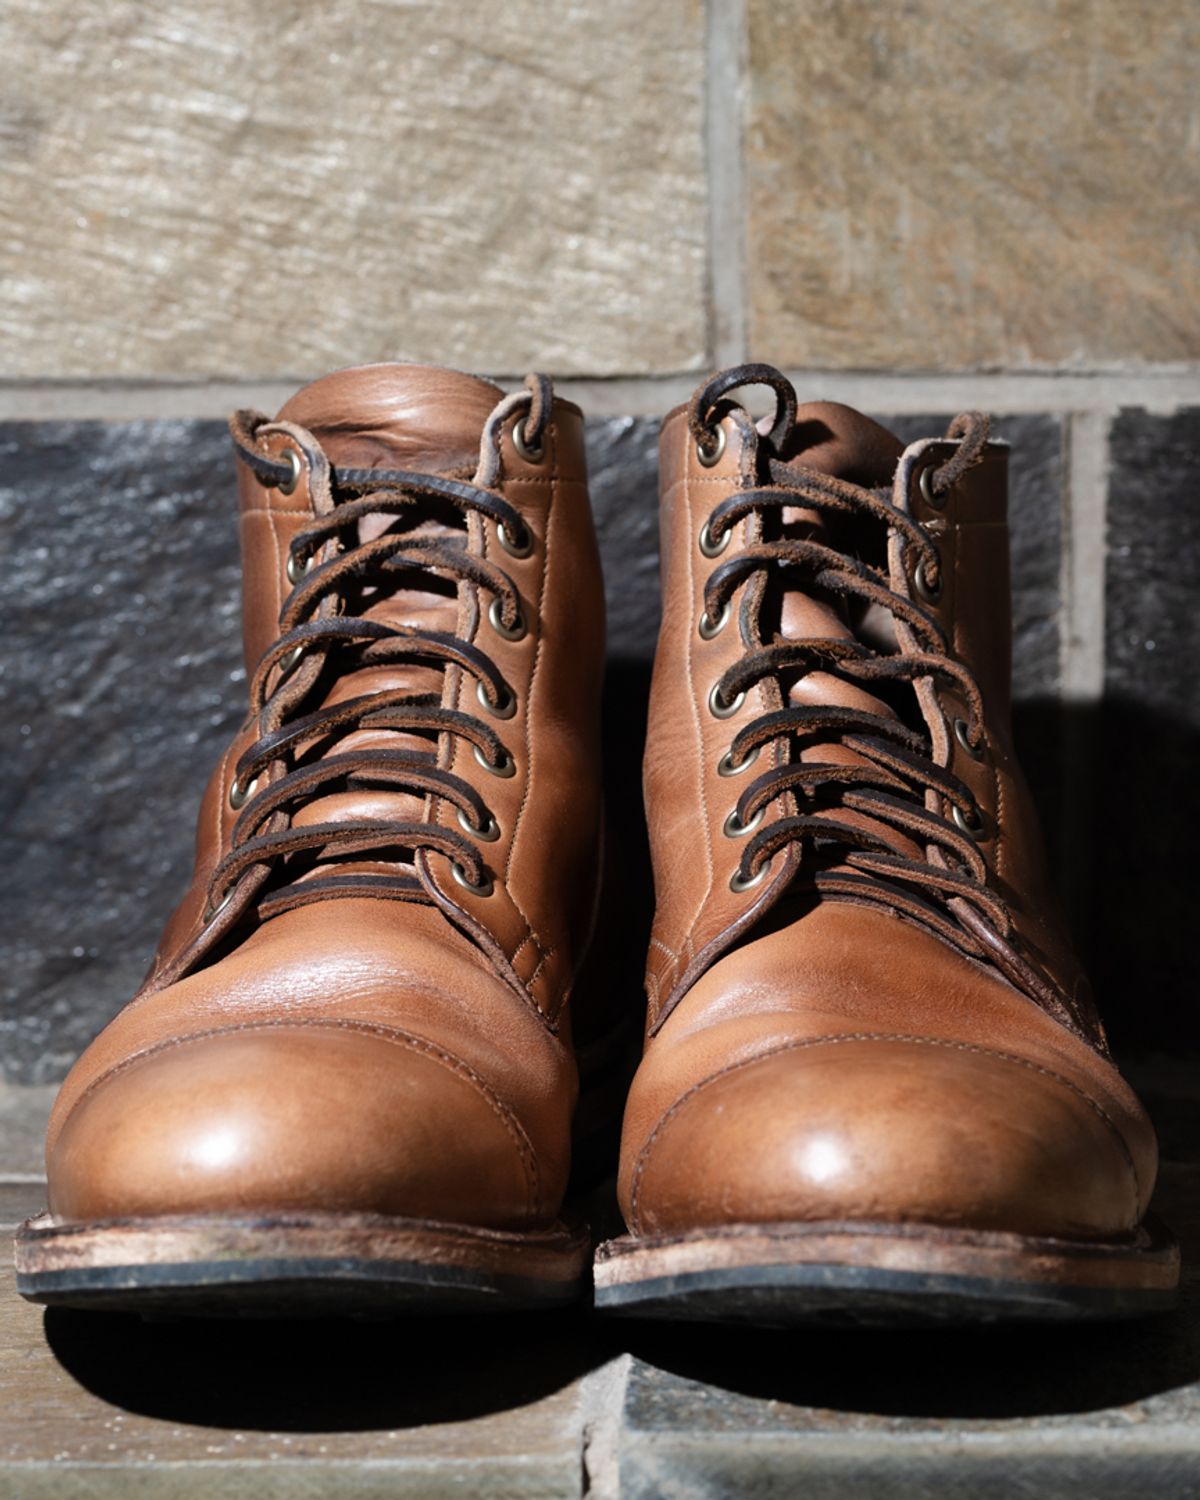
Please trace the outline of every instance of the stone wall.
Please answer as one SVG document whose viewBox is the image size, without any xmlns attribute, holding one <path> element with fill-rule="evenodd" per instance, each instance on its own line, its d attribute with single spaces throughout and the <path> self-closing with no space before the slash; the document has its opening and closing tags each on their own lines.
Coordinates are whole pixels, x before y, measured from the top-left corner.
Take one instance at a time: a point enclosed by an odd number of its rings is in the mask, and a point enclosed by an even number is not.
<svg viewBox="0 0 1200 1500">
<path fill-rule="evenodd" d="M 275 409 L 296 383 L 341 364 L 398 357 L 441 362 L 509 378 L 543 367 L 589 412 L 594 493 L 606 562 L 614 659 L 609 737 L 616 800 L 636 829 L 637 724 L 656 618 L 655 420 L 713 367 L 752 355 L 782 364 L 805 397 L 847 400 L 916 437 L 965 407 L 991 408 L 1012 444 L 1018 725 L 1067 900 L 1119 1042 L 1162 1050 L 1199 1042 L 1189 849 L 1200 814 L 1200 435 L 1197 97 L 1200 11 L 1188 0 L 1133 9 L 1114 0 L 919 1 L 891 9 L 853 0 L 587 0 L 552 8 L 524 0 L 289 0 L 268 6 L 164 0 L 10 0 L 0 17 L 6 76 L 0 112 L 1 513 L 8 575 L 0 649 L 2 783 L 0 1060 L 12 1081 L 52 1081 L 134 987 L 187 870 L 200 783 L 239 714 L 246 685 L 237 658 L 236 537 L 223 413 L 236 404 Z"/>
</svg>

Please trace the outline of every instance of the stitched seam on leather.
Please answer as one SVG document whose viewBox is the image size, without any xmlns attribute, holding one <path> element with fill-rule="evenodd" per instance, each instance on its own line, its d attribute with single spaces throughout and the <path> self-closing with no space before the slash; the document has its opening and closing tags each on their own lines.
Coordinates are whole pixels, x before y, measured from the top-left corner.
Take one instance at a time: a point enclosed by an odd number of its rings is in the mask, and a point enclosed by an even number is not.
<svg viewBox="0 0 1200 1500">
<path fill-rule="evenodd" d="M 1130 1174 L 1139 1217 L 1143 1211 L 1141 1187 L 1133 1157 L 1122 1133 L 1104 1108 L 1074 1082 L 1053 1070 L 1001 1050 L 968 1043 L 896 1033 L 860 1033 L 839 1034 L 782 1043 L 752 1057 L 729 1064 L 693 1085 L 670 1106 L 657 1123 L 640 1151 L 631 1182 L 630 1208 L 631 1228 L 635 1234 L 640 1232 L 641 1224 L 638 1203 L 642 1179 L 656 1139 L 676 1113 L 693 1097 L 724 1077 L 769 1058 L 789 1052 L 849 1042 L 899 1042 L 922 1046 L 938 1047 L 998 1058 L 1054 1080 L 1084 1101 L 1109 1128 L 1116 1140 Z"/>
<path fill-rule="evenodd" d="M 527 982 L 530 987 L 534 985 L 543 968 L 554 954 L 558 951 L 556 946 L 552 946 L 541 955 L 537 965 L 530 975 Z"/>
<path fill-rule="evenodd" d="M 540 1174 L 532 1144 L 519 1119 L 470 1065 L 452 1053 L 423 1038 L 386 1025 L 337 1019 L 296 1018 L 283 1021 L 257 1021 L 212 1028 L 155 1044 L 134 1053 L 98 1076 L 79 1095 L 68 1114 L 68 1120 L 92 1094 L 111 1079 L 150 1057 L 182 1047 L 192 1042 L 243 1032 L 296 1029 L 340 1030 L 371 1036 L 427 1055 L 447 1070 L 470 1081 L 505 1127 L 515 1144 L 526 1173 L 530 1213 L 536 1216 L 542 1209 Z"/>
</svg>

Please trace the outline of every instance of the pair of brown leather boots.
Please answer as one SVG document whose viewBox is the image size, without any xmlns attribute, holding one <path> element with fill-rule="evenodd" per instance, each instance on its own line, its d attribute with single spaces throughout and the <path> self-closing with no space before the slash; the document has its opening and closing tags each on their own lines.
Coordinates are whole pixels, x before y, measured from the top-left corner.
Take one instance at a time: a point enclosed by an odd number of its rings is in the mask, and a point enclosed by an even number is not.
<svg viewBox="0 0 1200 1500">
<path fill-rule="evenodd" d="M 712 378 L 662 423 L 661 444 L 663 620 L 654 670 L 643 783 L 658 905 L 648 954 L 646 1047 L 630 1089 L 623 1062 L 639 999 L 607 986 L 608 960 L 631 936 L 605 914 L 624 871 L 605 855 L 599 743 L 605 607 L 585 471 L 582 413 L 534 375 L 515 393 L 439 368 L 383 365 L 336 373 L 301 390 L 273 421 L 245 411 L 232 420 L 240 489 L 249 716 L 212 777 L 200 813 L 195 876 L 140 992 L 89 1048 L 61 1089 L 47 1143 L 49 1212 L 23 1226 L 17 1248 L 20 1290 L 39 1302 L 166 1311 L 462 1310 L 557 1307 L 586 1293 L 612 1313 L 764 1321 L 1111 1316 L 1163 1307 L 1179 1276 L 1175 1246 L 1144 1220 L 1157 1166 L 1152 1127 L 1111 1061 L 1089 991 L 1055 911 L 1031 805 L 1010 744 L 1006 452 L 976 415 L 911 446 L 841 405 L 798 406 L 792 386 L 770 366 L 741 366 Z M 576 1134 L 602 1131 L 605 1099 L 624 1109 L 618 1192 L 629 1232 L 590 1253 L 589 1229 L 563 1212 Z M 756 422 L 733 391 L 763 385 L 774 412 Z"/>
</svg>

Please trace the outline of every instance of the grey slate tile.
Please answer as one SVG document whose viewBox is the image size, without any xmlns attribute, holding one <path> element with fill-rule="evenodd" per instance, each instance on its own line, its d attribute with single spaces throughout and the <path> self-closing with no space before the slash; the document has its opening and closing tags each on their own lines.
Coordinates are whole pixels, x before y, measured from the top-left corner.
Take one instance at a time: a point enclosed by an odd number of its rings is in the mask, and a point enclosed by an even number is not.
<svg viewBox="0 0 1200 1500">
<path fill-rule="evenodd" d="M 1196 952 L 1195 844 L 1200 820 L 1200 456 L 1200 406 L 1165 417 L 1139 410 L 1122 411 L 1111 428 L 1106 585 L 1106 670 L 1104 703 L 1092 737 L 1098 762 L 1098 796 L 1094 812 L 1095 880 L 1091 890 L 1093 967 L 1123 1018 L 1119 1040 L 1161 1047 L 1200 1043 L 1200 967 Z"/>
<path fill-rule="evenodd" d="M 6 1075 L 35 1083 L 55 1077 L 140 982 L 168 910 L 183 888 L 190 867 L 194 817 L 207 774 L 243 711 L 236 524 L 227 436 L 221 423 L 13 424 L 0 428 L 0 517 L 6 554 L 5 623 L 0 653 L 0 723 L 4 763 L 0 836 L 0 900 L 7 917 L 0 952 L 5 984 L 0 1009 L 0 1055 Z"/>
</svg>

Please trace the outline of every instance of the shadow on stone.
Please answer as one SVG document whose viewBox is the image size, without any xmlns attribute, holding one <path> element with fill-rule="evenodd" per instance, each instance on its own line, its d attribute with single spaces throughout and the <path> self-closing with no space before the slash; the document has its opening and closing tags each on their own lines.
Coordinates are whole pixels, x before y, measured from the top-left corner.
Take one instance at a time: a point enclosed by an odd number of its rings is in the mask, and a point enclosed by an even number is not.
<svg viewBox="0 0 1200 1500">
<path fill-rule="evenodd" d="M 133 1316 L 51 1309 L 44 1316 L 45 1335 L 55 1358 L 74 1380 L 107 1402 L 139 1415 L 216 1428 L 256 1431 L 317 1432 L 392 1430 L 471 1419 L 527 1406 L 563 1388 L 590 1368 L 590 1323 L 579 1313 L 520 1317 L 417 1319 L 398 1321 L 189 1321 L 150 1323 Z"/>
<path fill-rule="evenodd" d="M 670 1376 L 751 1399 L 844 1413 L 931 1419 L 1000 1419 L 1081 1413 L 1121 1406 L 1191 1384 L 1200 1376 L 1196 1306 L 1134 1323 L 1061 1328 L 987 1328 L 923 1331 L 851 1329 L 769 1333 L 690 1327 L 637 1330 L 630 1345 L 637 1358 Z"/>
</svg>

